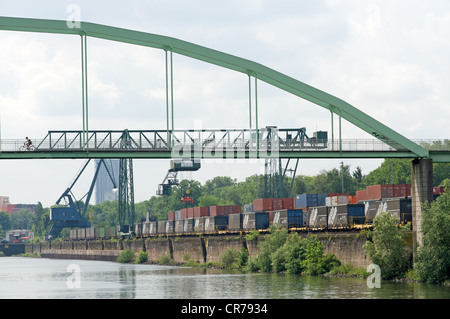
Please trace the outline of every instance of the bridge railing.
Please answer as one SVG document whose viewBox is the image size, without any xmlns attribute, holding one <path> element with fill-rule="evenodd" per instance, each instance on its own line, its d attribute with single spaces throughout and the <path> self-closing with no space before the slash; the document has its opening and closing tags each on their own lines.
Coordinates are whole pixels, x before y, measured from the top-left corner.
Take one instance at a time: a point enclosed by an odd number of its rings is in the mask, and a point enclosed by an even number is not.
<svg viewBox="0 0 450 319">
<path fill-rule="evenodd" d="M 374 152 L 393 152 L 405 150 L 399 145 L 389 144 L 377 139 L 319 139 L 307 137 L 302 129 L 287 129 L 267 128 L 258 130 L 240 129 L 221 129 L 183 130 L 166 131 L 162 130 L 132 131 L 127 131 L 127 138 L 123 139 L 124 131 L 91 131 L 87 132 L 79 131 L 50 131 L 42 140 L 33 140 L 34 151 L 44 152 L 73 151 L 122 151 L 135 152 L 144 151 L 149 152 L 153 151 L 216 152 L 239 151 L 251 152 L 256 151 L 283 152 L 313 151 Z M 439 151 L 450 151 L 450 140 L 417 140 L 416 143 L 428 150 Z M 0 140 L 0 152 L 15 152 L 28 151 L 24 146 L 24 140 Z"/>
<path fill-rule="evenodd" d="M 71 151 L 83 151 L 87 149 L 91 151 L 137 151 L 171 151 L 175 150 L 208 152 L 217 151 L 269 151 L 273 152 L 324 151 L 381 152 L 403 150 L 400 146 L 396 148 L 377 139 L 329 139 L 301 138 L 291 135 L 285 136 L 274 130 L 260 130 L 258 135 L 255 131 L 236 129 L 231 130 L 179 130 L 171 132 L 163 131 L 128 131 L 130 137 L 125 141 L 122 137 L 124 131 L 92 131 L 85 135 L 80 131 L 50 131 L 43 140 L 33 140 L 34 151 L 46 152 Z M 18 152 L 27 150 L 22 148 L 25 140 L 0 140 L 0 152 Z M 448 140 L 423 140 L 417 143 L 431 150 L 450 150 L 450 144 Z"/>
</svg>

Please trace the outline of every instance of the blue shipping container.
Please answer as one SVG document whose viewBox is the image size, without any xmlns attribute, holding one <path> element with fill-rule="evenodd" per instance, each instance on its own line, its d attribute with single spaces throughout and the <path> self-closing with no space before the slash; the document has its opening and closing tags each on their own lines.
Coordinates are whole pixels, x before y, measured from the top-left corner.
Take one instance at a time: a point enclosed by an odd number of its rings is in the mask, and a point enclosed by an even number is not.
<svg viewBox="0 0 450 319">
<path fill-rule="evenodd" d="M 318 206 L 318 194 L 300 194 L 296 195 L 296 206 L 294 207 L 298 208 L 307 207 Z"/>
<path fill-rule="evenodd" d="M 317 206 L 326 206 L 325 203 L 325 198 L 329 196 L 328 195 L 327 193 L 323 194 L 317 194 L 318 196 L 317 202 Z"/>
<path fill-rule="evenodd" d="M 303 227 L 303 210 L 301 209 L 297 209 L 295 210 L 288 210 L 288 228 L 299 227 Z"/>
<path fill-rule="evenodd" d="M 348 216 L 357 217 L 364 217 L 365 215 L 365 213 L 364 204 L 347 204 L 347 214 Z"/>
</svg>

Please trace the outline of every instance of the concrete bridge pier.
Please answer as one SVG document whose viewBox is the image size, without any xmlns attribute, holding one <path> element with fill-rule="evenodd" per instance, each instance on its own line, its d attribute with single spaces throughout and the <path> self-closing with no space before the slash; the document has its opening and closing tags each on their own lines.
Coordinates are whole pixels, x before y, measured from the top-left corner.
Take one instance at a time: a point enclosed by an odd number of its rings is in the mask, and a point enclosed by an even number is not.
<svg viewBox="0 0 450 319">
<path fill-rule="evenodd" d="M 411 185 L 412 207 L 412 228 L 414 249 L 418 245 L 423 246 L 423 234 L 421 228 L 423 210 L 421 205 L 428 200 L 430 204 L 433 200 L 433 159 L 417 158 L 412 161 L 411 170 Z"/>
</svg>

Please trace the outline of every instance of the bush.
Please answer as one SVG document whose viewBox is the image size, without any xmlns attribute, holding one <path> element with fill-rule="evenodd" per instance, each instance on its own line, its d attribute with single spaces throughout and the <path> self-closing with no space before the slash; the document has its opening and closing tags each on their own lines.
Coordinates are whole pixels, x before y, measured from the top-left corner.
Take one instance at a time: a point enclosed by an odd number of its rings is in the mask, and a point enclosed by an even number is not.
<svg viewBox="0 0 450 319">
<path fill-rule="evenodd" d="M 120 255 L 118 259 L 118 262 L 121 263 L 131 263 L 135 261 L 135 256 L 134 251 L 130 250 L 124 250 Z"/>
<path fill-rule="evenodd" d="M 140 264 L 144 263 L 148 261 L 148 253 L 143 251 L 139 251 L 141 252 L 139 253 L 137 259 L 137 263 Z"/>
<path fill-rule="evenodd" d="M 398 219 L 394 217 L 388 212 L 382 212 L 375 217 L 373 221 L 374 225 L 374 229 L 371 235 L 371 241 L 367 241 L 364 247 L 372 262 L 380 267 L 381 271 L 381 277 L 384 279 L 389 279 L 401 276 L 407 271 L 410 265 L 411 255 L 409 251 L 407 251 L 405 238 L 409 229 L 405 226 L 398 227 Z"/>
<path fill-rule="evenodd" d="M 264 272 L 281 272 L 286 271 L 287 273 L 298 274 L 303 273 L 313 275 L 322 274 L 329 271 L 335 266 L 340 264 L 339 260 L 332 254 L 328 254 L 324 255 L 323 250 L 323 244 L 318 240 L 317 236 L 309 236 L 303 240 L 297 233 L 288 234 L 287 230 L 276 230 L 272 229 L 272 232 L 266 236 L 264 241 L 261 245 L 261 251 L 258 257 L 249 258 L 248 263 L 248 268 L 251 272 L 260 270 Z"/>
<path fill-rule="evenodd" d="M 423 213 L 422 225 L 424 246 L 419 247 L 417 253 L 417 257 L 415 265 L 414 265 L 420 280 L 430 283 L 442 283 L 449 279 L 450 269 L 450 213 L 450 191 L 447 187 L 447 192 L 440 196 L 430 205 L 425 205 Z"/>
<path fill-rule="evenodd" d="M 240 254 L 238 251 L 228 248 L 225 252 L 221 257 L 221 264 L 227 269 L 237 268 L 237 266 L 239 255 Z"/>
</svg>

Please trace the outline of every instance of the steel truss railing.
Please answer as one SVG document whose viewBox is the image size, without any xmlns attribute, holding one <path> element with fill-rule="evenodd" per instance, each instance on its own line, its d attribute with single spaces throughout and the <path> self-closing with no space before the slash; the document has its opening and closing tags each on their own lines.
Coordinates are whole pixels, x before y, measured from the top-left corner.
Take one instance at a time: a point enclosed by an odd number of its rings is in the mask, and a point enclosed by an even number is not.
<svg viewBox="0 0 450 319">
<path fill-rule="evenodd" d="M 295 152 L 301 151 L 374 152 L 388 152 L 405 151 L 402 147 L 395 148 L 392 143 L 388 144 L 376 139 L 327 139 L 319 140 L 301 135 L 301 129 L 289 129 L 267 128 L 258 130 L 242 129 L 210 129 L 165 131 L 167 130 L 128 130 L 129 137 L 126 148 L 122 138 L 124 131 L 118 130 L 103 130 L 89 131 L 87 135 L 80 131 L 51 131 L 42 139 L 33 141 L 34 151 L 44 152 L 73 151 L 124 151 L 129 152 L 150 151 L 188 151 L 207 152 L 246 151 Z M 450 140 L 421 140 L 416 143 L 429 150 L 450 151 Z M 0 146 L 0 152 L 19 152 L 24 140 L 2 140 Z"/>
</svg>

